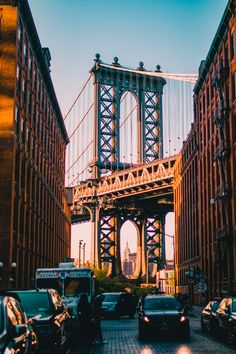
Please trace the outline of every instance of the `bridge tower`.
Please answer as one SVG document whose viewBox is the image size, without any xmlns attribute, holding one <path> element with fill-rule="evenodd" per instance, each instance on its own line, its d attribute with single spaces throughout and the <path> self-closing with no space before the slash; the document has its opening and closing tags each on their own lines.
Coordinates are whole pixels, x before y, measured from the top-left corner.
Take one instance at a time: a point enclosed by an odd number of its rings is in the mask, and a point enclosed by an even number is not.
<svg viewBox="0 0 236 354">
<path fill-rule="evenodd" d="M 121 161 L 120 150 L 120 126 L 121 98 L 124 93 L 129 92 L 135 97 L 137 104 L 137 164 L 148 163 L 163 157 L 162 97 L 165 80 L 161 77 L 145 70 L 143 62 L 139 62 L 139 67 L 135 70 L 128 69 L 121 66 L 116 56 L 112 65 L 105 64 L 100 60 L 100 55 L 96 54 L 95 64 L 91 71 L 93 77 L 95 114 L 94 119 L 94 139 L 93 160 L 90 165 L 92 172 L 91 184 L 96 188 L 104 169 L 109 170 L 111 174 L 131 167 L 130 163 Z M 108 200 L 94 197 L 94 202 L 86 204 L 91 216 L 92 228 L 91 258 L 99 267 L 106 266 L 110 275 L 115 276 L 121 274 L 120 242 L 120 231 L 123 224 L 128 220 L 132 221 L 135 225 L 137 230 L 137 258 L 135 275 L 138 277 L 146 275 L 147 269 L 147 264 L 154 263 L 153 272 L 164 267 L 165 261 L 165 250 L 164 233 L 165 215 L 169 210 L 149 205 L 144 205 L 133 198 L 129 203 L 117 201 L 113 203 Z M 161 73 L 159 64 L 156 72 Z"/>
</svg>

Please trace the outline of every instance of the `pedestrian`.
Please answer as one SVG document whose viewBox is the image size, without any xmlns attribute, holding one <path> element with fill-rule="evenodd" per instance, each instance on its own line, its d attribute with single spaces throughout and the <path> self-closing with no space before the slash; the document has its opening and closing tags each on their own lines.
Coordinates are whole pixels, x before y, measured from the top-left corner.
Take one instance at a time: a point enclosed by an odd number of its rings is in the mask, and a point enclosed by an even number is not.
<svg viewBox="0 0 236 354">
<path fill-rule="evenodd" d="M 88 300 L 88 296 L 86 293 L 82 293 L 78 302 L 77 309 L 77 316 L 79 328 L 79 336 L 86 342 L 91 342 L 92 338 L 91 328 L 92 322 L 92 307 Z"/>
<path fill-rule="evenodd" d="M 95 296 L 93 300 L 93 317 L 94 343 L 97 344 L 104 344 L 108 342 L 104 341 L 102 334 L 101 322 L 102 308 L 101 308 L 104 297 L 103 295 L 97 295 L 99 296 Z"/>
</svg>

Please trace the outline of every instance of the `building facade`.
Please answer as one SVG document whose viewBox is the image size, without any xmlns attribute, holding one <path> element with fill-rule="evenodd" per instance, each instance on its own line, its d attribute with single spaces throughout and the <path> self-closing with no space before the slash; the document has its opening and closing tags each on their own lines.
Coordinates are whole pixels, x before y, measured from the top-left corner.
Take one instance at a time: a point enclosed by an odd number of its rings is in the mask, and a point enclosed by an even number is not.
<svg viewBox="0 0 236 354">
<path fill-rule="evenodd" d="M 32 286 L 36 267 L 48 267 L 57 265 L 64 257 L 68 257 L 70 253 L 70 215 L 64 183 L 65 167 L 65 152 L 68 138 L 50 75 L 50 53 L 48 48 L 42 48 L 40 42 L 27 0 L 0 0 L 0 32 L 1 37 L 0 76 L 0 192 L 0 239 L 1 245 L 0 256 L 1 288 L 17 287 L 26 288 Z"/>
<path fill-rule="evenodd" d="M 176 165 L 175 175 L 176 179 L 175 184 L 176 228 L 176 242 L 177 286 L 187 288 L 190 294 L 197 299 L 199 292 L 205 297 L 210 298 L 236 292 L 236 139 L 236 27 L 235 0 L 229 0 L 206 60 L 201 63 L 199 70 L 199 78 L 194 90 L 194 107 L 195 121 L 189 137 L 184 145 Z M 191 136 L 196 134 L 196 151 L 186 161 L 185 157 L 186 151 L 191 150 L 192 142 Z M 186 223 L 185 228 L 181 227 L 191 207 L 195 208 Z M 185 251 L 192 253 L 188 255 L 184 250 L 186 243 L 190 246 Z M 185 184 L 186 174 L 190 176 L 189 182 Z M 196 194 L 196 199 L 192 196 Z"/>
</svg>

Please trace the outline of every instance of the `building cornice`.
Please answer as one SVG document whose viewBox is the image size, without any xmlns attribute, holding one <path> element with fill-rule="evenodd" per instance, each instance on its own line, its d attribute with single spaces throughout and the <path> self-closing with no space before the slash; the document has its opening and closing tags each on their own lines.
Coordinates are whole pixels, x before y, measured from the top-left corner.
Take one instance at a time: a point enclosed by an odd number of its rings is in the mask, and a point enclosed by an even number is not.
<svg viewBox="0 0 236 354">
<path fill-rule="evenodd" d="M 206 79 L 216 55 L 218 54 L 221 44 L 226 32 L 228 31 L 230 22 L 232 18 L 232 17 L 235 13 L 235 0 L 229 0 L 218 28 L 209 51 L 207 55 L 206 59 L 200 66 L 201 68 L 199 78 L 194 88 L 194 92 L 197 96 L 198 95 Z"/>
<path fill-rule="evenodd" d="M 64 122 L 63 118 L 53 85 L 49 69 L 44 56 L 41 44 L 36 28 L 30 8 L 27 0 L 16 0 L 20 15 L 23 21 L 24 25 L 26 31 L 30 42 L 41 73 L 41 75 L 49 97 L 51 101 L 53 109 L 64 139 L 66 143 L 69 143 L 69 139 Z"/>
</svg>

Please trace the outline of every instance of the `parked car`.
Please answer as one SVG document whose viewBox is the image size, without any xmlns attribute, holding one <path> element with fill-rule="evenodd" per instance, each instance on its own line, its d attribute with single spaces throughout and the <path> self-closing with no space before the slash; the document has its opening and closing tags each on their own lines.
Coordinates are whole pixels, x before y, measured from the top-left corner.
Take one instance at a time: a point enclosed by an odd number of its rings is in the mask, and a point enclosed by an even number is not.
<svg viewBox="0 0 236 354">
<path fill-rule="evenodd" d="M 65 347 L 69 339 L 70 333 L 70 316 L 63 304 L 61 298 L 56 290 L 52 289 L 44 289 L 40 290 L 18 290 L 9 292 L 12 296 L 16 297 L 19 301 L 31 322 L 39 341 L 39 349 L 49 349 L 58 352 L 64 347 Z"/>
<path fill-rule="evenodd" d="M 186 314 L 183 307 L 177 300 L 175 297 L 168 295 L 147 295 L 143 300 L 142 304 L 139 310 L 139 338 L 144 339 L 150 334 L 173 333 L 174 337 L 177 338 L 181 337 L 183 339 L 188 340 L 190 336 L 189 319 Z"/>
<path fill-rule="evenodd" d="M 219 336 L 223 335 L 226 339 L 228 343 L 233 344 L 236 340 L 236 297 L 227 297 L 222 300 L 216 312 L 217 328 L 217 332 Z"/>
<path fill-rule="evenodd" d="M 215 332 L 217 323 L 216 320 L 216 312 L 218 308 L 221 301 L 220 299 L 216 299 L 209 302 L 203 309 L 201 315 L 201 327 L 202 331 L 204 331 Z"/>
<path fill-rule="evenodd" d="M 11 353 L 12 354 L 31 354 L 36 352 L 38 343 L 36 335 L 29 323 L 25 313 L 17 300 L 9 296 L 0 296 L 0 353 L 3 354 Z"/>
<path fill-rule="evenodd" d="M 103 299 L 101 307 L 103 317 L 114 317 L 118 318 L 124 315 L 131 317 L 129 318 L 133 318 L 136 311 L 136 308 L 134 299 L 132 295 L 127 292 L 112 292 L 108 293 L 102 293 Z"/>
</svg>

